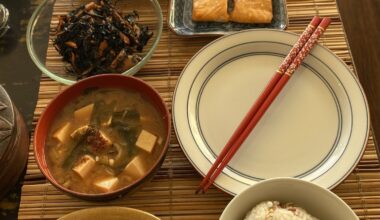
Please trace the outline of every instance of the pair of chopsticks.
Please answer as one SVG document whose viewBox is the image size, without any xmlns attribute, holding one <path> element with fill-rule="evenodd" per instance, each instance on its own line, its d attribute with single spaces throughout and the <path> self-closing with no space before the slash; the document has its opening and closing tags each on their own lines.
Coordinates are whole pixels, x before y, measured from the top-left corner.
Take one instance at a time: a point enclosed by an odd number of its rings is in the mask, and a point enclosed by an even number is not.
<svg viewBox="0 0 380 220">
<path fill-rule="evenodd" d="M 256 125 L 266 111 L 285 85 L 290 78 L 311 50 L 330 23 L 332 19 L 328 18 L 322 18 L 315 16 L 294 45 L 262 93 L 252 106 L 219 155 L 207 174 L 202 181 L 196 192 L 197 193 L 201 192 L 205 193 L 225 167 Z"/>
</svg>

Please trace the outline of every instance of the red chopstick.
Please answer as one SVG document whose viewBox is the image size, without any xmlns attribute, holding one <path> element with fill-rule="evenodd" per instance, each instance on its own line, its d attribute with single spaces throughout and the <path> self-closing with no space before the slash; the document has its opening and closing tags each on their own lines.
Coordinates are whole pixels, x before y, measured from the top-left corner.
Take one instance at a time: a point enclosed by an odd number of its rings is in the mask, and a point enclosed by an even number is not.
<svg viewBox="0 0 380 220">
<path fill-rule="evenodd" d="M 283 62 L 280 67 L 259 98 L 252 107 L 230 139 L 214 163 L 206 176 L 201 183 L 197 191 L 207 192 L 207 190 L 213 183 L 217 177 L 228 163 L 263 115 L 275 98 L 279 93 L 294 72 L 299 66 L 310 51 L 331 21 L 329 18 L 324 18 L 316 30 L 314 24 L 318 24 L 320 20 L 318 17 L 314 17 L 311 23 L 306 29 Z M 309 39 L 304 39 L 309 35 Z"/>
</svg>

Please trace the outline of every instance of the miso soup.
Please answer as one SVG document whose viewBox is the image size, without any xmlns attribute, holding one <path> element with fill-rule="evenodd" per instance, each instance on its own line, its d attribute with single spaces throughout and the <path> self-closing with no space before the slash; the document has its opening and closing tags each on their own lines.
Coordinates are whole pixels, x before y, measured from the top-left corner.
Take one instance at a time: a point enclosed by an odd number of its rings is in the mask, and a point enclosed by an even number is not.
<svg viewBox="0 0 380 220">
<path fill-rule="evenodd" d="M 149 101 L 136 92 L 122 89 L 101 88 L 88 90 L 65 106 L 57 116 L 51 125 L 46 142 L 46 158 L 49 169 L 55 180 L 63 186 L 73 191 L 90 194 L 104 193 L 113 191 L 128 185 L 146 175 L 160 155 L 167 135 L 162 116 Z"/>
</svg>

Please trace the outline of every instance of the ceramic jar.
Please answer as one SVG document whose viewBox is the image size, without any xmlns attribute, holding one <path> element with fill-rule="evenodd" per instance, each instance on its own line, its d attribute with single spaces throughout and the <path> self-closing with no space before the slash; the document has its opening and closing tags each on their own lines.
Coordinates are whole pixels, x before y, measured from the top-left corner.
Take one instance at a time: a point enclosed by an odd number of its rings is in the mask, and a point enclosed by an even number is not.
<svg viewBox="0 0 380 220">
<path fill-rule="evenodd" d="M 27 129 L 23 119 L 3 87 L 0 86 L 0 198 L 6 194 L 13 186 L 15 186 L 18 180 L 24 171 L 27 160 L 28 154 L 29 138 Z"/>
<path fill-rule="evenodd" d="M 2 37 L 7 31 L 10 28 L 8 24 L 9 16 L 9 12 L 8 10 L 4 5 L 0 4 L 0 37 Z"/>
</svg>

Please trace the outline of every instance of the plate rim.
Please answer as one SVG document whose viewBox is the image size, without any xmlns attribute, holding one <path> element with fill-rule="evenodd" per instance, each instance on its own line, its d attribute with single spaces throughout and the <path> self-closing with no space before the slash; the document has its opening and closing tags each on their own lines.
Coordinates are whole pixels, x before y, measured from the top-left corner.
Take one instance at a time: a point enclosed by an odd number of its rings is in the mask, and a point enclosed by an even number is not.
<svg viewBox="0 0 380 220">
<path fill-rule="evenodd" d="M 181 79 L 184 73 L 188 68 L 188 67 L 198 55 L 214 44 L 225 39 L 238 34 L 243 34 L 247 32 L 268 32 L 268 34 L 275 32 L 282 34 L 286 34 L 295 36 L 296 37 L 300 37 L 296 33 L 274 29 L 249 29 L 232 33 L 221 37 L 214 40 L 206 45 L 202 48 L 191 58 L 183 69 L 177 81 L 173 95 L 173 99 L 172 104 L 173 108 L 172 118 L 173 116 L 173 126 L 175 133 L 178 138 L 179 144 L 186 157 L 201 176 L 205 175 L 195 163 L 188 154 L 179 137 L 180 137 L 176 120 L 176 115 L 175 111 L 176 107 L 176 97 L 178 93 L 178 87 L 181 81 Z M 370 119 L 369 108 L 367 98 L 361 84 L 356 75 L 346 64 L 343 60 L 342 60 L 334 53 L 329 49 L 317 42 L 317 47 L 320 48 L 334 57 L 335 61 L 339 62 L 350 74 L 350 78 L 352 78 L 355 85 L 360 92 L 362 97 L 361 101 L 363 101 L 366 118 L 366 129 L 364 137 L 363 146 L 362 145 L 360 151 L 357 156 L 355 161 L 351 161 L 353 162 L 351 166 L 341 178 L 336 180 L 334 183 L 324 188 L 332 189 L 340 183 L 349 175 L 350 175 L 357 165 L 362 157 L 366 148 L 370 131 Z M 224 187 L 221 186 L 216 182 L 213 184 L 220 189 L 232 195 L 236 195 L 236 193 L 232 192 Z M 310 181 L 317 184 L 319 184 L 314 181 Z"/>
</svg>

